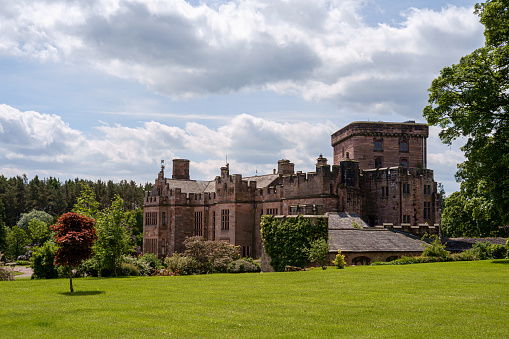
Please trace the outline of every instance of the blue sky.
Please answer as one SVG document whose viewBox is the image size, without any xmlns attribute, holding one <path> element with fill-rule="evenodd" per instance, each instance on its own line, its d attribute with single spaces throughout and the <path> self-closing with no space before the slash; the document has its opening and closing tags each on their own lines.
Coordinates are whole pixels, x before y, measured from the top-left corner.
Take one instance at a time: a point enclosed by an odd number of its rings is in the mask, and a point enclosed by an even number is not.
<svg viewBox="0 0 509 339">
<path fill-rule="evenodd" d="M 320 152 L 332 162 L 331 133 L 353 121 L 423 121 L 422 110 L 427 101 L 427 89 L 440 70 L 483 44 L 483 29 L 473 11 L 474 3 L 466 1 L 320 1 L 297 0 L 175 1 L 97 0 L 84 2 L 32 0 L 0 3 L 0 174 L 48 177 L 132 180 L 142 183 L 155 180 L 161 158 L 170 166 L 172 157 L 191 159 L 191 176 L 195 179 L 211 179 L 217 175 L 227 156 L 232 172 L 247 175 L 271 172 L 280 158 L 295 162 L 296 170 L 311 171 Z M 437 136 L 439 129 L 431 127 L 428 142 L 429 168 L 434 169 L 436 181 L 443 183 L 449 194 L 459 188 L 453 179 L 457 163 L 462 161 L 461 140 L 450 147 L 442 145 Z"/>
</svg>

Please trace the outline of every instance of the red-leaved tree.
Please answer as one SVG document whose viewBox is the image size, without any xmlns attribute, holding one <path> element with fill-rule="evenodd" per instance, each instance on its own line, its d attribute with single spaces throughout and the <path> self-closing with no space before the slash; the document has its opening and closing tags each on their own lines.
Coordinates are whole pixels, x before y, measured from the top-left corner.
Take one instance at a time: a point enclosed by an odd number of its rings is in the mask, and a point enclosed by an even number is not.
<svg viewBox="0 0 509 339">
<path fill-rule="evenodd" d="M 56 232 L 55 238 L 55 242 L 59 247 L 55 256 L 55 263 L 68 267 L 70 280 L 70 291 L 73 292 L 72 277 L 72 267 L 77 267 L 82 261 L 92 257 L 92 246 L 97 238 L 95 226 L 95 220 L 77 213 L 70 212 L 63 214 L 51 228 Z"/>
</svg>

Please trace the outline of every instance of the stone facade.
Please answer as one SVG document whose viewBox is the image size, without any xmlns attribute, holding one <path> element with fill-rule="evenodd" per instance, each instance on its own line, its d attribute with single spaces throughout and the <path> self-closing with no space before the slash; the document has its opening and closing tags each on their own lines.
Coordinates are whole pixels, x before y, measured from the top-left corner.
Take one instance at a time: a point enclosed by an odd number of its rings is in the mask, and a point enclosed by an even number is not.
<svg viewBox="0 0 509 339">
<path fill-rule="evenodd" d="M 329 212 L 349 212 L 359 216 L 371 226 L 387 223 L 405 226 L 432 225 L 440 222 L 440 198 L 437 194 L 432 170 L 426 170 L 426 138 L 429 130 L 426 125 L 411 123 L 381 123 L 355 122 L 331 135 L 334 149 L 334 165 L 329 165 L 327 159 L 319 155 L 315 171 L 309 173 L 295 172 L 294 164 L 285 159 L 278 161 L 277 171 L 271 174 L 249 177 L 230 173 L 229 165 L 220 168 L 220 174 L 212 181 L 192 181 L 189 176 L 189 159 L 174 159 L 172 178 L 166 178 L 163 165 L 151 191 L 147 192 L 144 201 L 144 253 L 155 253 L 160 257 L 184 250 L 183 243 L 186 237 L 199 235 L 209 240 L 225 241 L 240 246 L 243 256 L 259 257 L 262 253 L 260 226 L 261 215 L 322 214 Z M 381 155 L 383 162 L 376 169 L 373 162 Z M 402 165 L 401 159 L 407 159 Z"/>
</svg>

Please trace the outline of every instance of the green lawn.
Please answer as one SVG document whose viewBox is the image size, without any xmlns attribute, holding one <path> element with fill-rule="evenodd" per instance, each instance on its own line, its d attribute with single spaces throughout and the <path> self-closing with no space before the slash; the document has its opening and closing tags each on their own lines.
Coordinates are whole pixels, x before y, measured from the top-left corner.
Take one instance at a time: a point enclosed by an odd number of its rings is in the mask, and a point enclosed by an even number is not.
<svg viewBox="0 0 509 339">
<path fill-rule="evenodd" d="M 176 277 L 92 278 L 74 279 L 75 294 L 68 293 L 68 280 L 36 280 L 22 279 L 12 282 L 0 282 L 0 338 L 71 337 L 166 337 L 191 338 L 325 338 L 509 338 L 509 260 L 491 261 L 438 263 L 397 266 L 349 267 L 344 270 L 330 269 L 303 272 L 247 274 L 222 274 Z"/>
</svg>

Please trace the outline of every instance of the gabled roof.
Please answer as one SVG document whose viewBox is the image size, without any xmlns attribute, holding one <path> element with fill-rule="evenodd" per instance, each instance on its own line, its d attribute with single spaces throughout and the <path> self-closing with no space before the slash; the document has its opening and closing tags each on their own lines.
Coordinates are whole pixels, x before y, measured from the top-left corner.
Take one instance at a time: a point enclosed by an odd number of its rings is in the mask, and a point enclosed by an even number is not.
<svg viewBox="0 0 509 339">
<path fill-rule="evenodd" d="M 329 241 L 330 245 L 329 252 L 337 252 L 339 248 L 343 252 L 422 252 L 427 245 L 416 237 L 402 232 L 392 231 L 388 229 L 368 228 L 357 229 L 353 228 L 349 229 L 329 229 Z"/>
<path fill-rule="evenodd" d="M 254 176 L 250 177 L 246 177 L 241 180 L 246 181 L 248 181 L 248 183 L 254 181 L 257 183 L 257 188 L 264 188 L 276 183 L 273 182 L 275 181 L 279 178 L 279 174 L 268 174 L 266 175 Z"/>
<path fill-rule="evenodd" d="M 180 188 L 182 193 L 199 193 L 210 192 L 214 192 L 215 188 L 215 181 L 197 181 L 193 180 L 171 179 L 166 179 L 166 184 L 168 185 L 169 189 L 173 189 Z M 210 186 L 214 186 L 211 190 Z"/>
<path fill-rule="evenodd" d="M 365 227 L 369 227 L 360 217 L 360 216 L 355 213 L 346 212 L 342 212 L 334 213 L 330 212 L 326 214 L 328 214 L 329 219 L 329 229 L 356 229 Z"/>
</svg>

